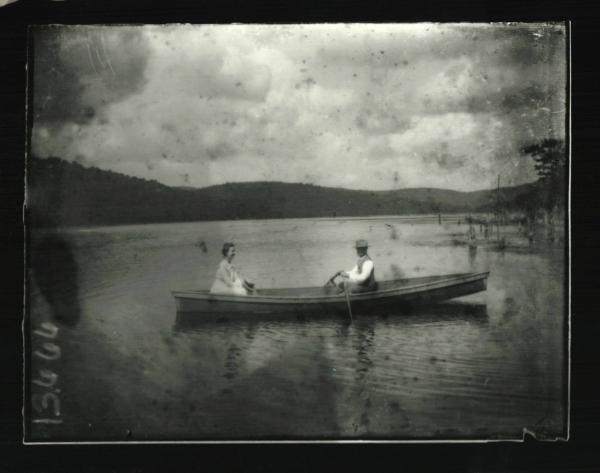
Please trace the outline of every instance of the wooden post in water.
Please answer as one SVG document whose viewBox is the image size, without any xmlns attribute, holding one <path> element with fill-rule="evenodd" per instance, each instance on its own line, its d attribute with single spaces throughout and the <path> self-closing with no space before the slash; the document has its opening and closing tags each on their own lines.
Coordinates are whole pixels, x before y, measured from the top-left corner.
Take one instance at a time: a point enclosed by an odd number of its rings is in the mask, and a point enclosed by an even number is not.
<svg viewBox="0 0 600 473">
<path fill-rule="evenodd" d="M 497 233 L 497 240 L 500 241 L 500 230 L 499 226 L 500 214 L 500 175 L 498 175 L 497 186 L 497 200 L 496 213 Z"/>
</svg>

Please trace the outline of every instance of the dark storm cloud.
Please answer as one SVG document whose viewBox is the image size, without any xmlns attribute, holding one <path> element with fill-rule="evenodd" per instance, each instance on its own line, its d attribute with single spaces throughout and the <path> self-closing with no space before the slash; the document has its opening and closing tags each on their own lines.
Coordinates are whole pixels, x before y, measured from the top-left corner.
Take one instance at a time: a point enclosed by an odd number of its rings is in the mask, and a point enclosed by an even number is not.
<svg viewBox="0 0 600 473">
<path fill-rule="evenodd" d="M 390 28 L 388 33 L 382 33 L 386 26 L 373 25 L 371 29 L 360 35 L 348 35 L 337 37 L 318 50 L 311 62 L 333 64 L 343 63 L 349 60 L 358 65 L 366 63 L 373 67 L 414 68 L 417 63 L 434 59 L 450 60 L 464 57 L 507 64 L 518 64 L 529 65 L 549 60 L 559 49 L 564 37 L 564 27 L 560 25 L 540 24 L 466 24 L 444 25 L 437 24 L 423 25 L 406 25 L 401 29 Z"/>
<path fill-rule="evenodd" d="M 234 156 L 238 154 L 239 150 L 234 146 L 230 143 L 226 142 L 221 142 L 216 145 L 207 147 L 205 151 L 207 156 L 210 161 L 216 161 L 220 159 Z"/>
<path fill-rule="evenodd" d="M 37 122 L 74 122 L 80 124 L 88 123 L 98 115 L 106 105 L 120 100 L 129 95 L 141 90 L 146 82 L 145 71 L 149 49 L 140 29 L 133 27 L 118 28 L 86 27 L 46 27 L 35 29 L 33 36 L 34 44 L 34 117 Z"/>
<path fill-rule="evenodd" d="M 523 83 L 496 88 L 490 87 L 472 87 L 462 95 L 448 94 L 447 100 L 433 100 L 426 95 L 422 100 L 422 108 L 424 113 L 435 114 L 450 112 L 485 113 L 493 113 L 499 115 L 505 115 L 521 113 L 525 110 L 549 110 L 564 107 L 564 103 L 557 103 L 557 89 L 537 82 Z"/>
<path fill-rule="evenodd" d="M 540 109 L 545 107 L 547 108 L 552 106 L 552 99 L 548 89 L 544 90 L 540 84 L 532 83 L 522 87 L 513 87 L 506 90 L 501 96 L 497 97 L 499 102 L 498 109 L 507 113 L 526 108 Z"/>
<path fill-rule="evenodd" d="M 468 163 L 468 158 L 463 155 L 457 155 L 450 152 L 448 144 L 446 142 L 442 141 L 437 148 L 431 151 L 428 151 L 423 154 L 423 161 L 427 164 L 432 164 L 444 171 L 452 171 L 460 169 Z"/>
<path fill-rule="evenodd" d="M 491 64 L 529 67 L 529 66 L 556 60 L 556 53 L 561 50 L 561 45 L 564 40 L 564 26 L 556 24 L 524 24 L 459 24 L 447 29 L 440 30 L 433 41 L 427 40 L 427 49 L 432 55 L 443 59 L 447 58 L 468 57 L 480 62 L 483 66 Z"/>
<path fill-rule="evenodd" d="M 310 87 L 315 85 L 317 83 L 316 82 L 312 77 L 308 77 L 308 78 L 302 80 L 295 84 L 295 89 L 299 89 L 302 87 L 310 88 Z"/>
<path fill-rule="evenodd" d="M 495 113 L 506 114 L 520 112 L 524 109 L 552 107 L 552 96 L 548 90 L 544 90 L 538 83 L 530 83 L 528 84 L 512 85 L 498 91 L 489 91 L 483 90 L 469 95 L 455 105 L 456 109 L 470 113 Z"/>
<path fill-rule="evenodd" d="M 394 110 L 390 111 L 384 109 L 380 109 L 374 106 L 362 109 L 358 113 L 355 118 L 355 126 L 366 134 L 379 135 L 384 135 L 397 133 L 401 133 L 407 130 L 411 127 L 411 118 L 395 115 Z"/>
</svg>

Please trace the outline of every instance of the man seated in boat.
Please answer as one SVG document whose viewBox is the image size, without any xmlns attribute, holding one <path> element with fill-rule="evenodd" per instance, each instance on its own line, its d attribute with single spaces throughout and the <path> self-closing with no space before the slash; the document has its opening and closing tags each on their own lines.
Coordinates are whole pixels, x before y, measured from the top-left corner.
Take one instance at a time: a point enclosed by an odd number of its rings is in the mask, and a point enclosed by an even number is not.
<svg viewBox="0 0 600 473">
<path fill-rule="evenodd" d="M 368 292 L 377 290 L 377 283 L 375 279 L 374 268 L 374 264 L 367 252 L 368 248 L 368 244 L 366 240 L 361 239 L 356 241 L 355 248 L 359 258 L 356 265 L 350 271 L 341 271 L 337 273 L 343 280 L 338 285 L 340 292 L 347 289 L 352 293 Z"/>
<path fill-rule="evenodd" d="M 223 245 L 222 252 L 224 258 L 220 263 L 217 270 L 215 280 L 209 292 L 215 294 L 240 295 L 246 295 L 254 291 L 254 284 L 244 279 L 237 271 L 233 265 L 232 261 L 236 253 L 235 244 L 227 242 Z"/>
</svg>

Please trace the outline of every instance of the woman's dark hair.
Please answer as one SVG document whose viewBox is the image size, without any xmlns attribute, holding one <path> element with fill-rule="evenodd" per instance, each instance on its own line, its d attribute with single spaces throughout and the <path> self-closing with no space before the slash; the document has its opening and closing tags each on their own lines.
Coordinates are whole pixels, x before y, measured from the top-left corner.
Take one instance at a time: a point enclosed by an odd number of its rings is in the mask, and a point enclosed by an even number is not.
<svg viewBox="0 0 600 473">
<path fill-rule="evenodd" d="M 234 243 L 229 242 L 225 242 L 223 246 L 222 251 L 223 256 L 227 256 L 228 252 L 230 248 L 235 246 Z"/>
</svg>

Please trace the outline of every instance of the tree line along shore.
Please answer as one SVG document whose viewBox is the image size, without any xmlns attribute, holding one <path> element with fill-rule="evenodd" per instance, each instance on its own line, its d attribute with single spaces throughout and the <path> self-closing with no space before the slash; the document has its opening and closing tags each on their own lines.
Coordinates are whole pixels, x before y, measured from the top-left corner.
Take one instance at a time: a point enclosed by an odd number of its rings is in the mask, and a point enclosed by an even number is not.
<svg viewBox="0 0 600 473">
<path fill-rule="evenodd" d="M 28 159 L 26 198 L 26 216 L 28 225 L 36 227 L 116 225 L 123 224 L 249 219 L 339 217 L 353 217 L 387 215 L 450 214 L 473 214 L 472 224 L 520 225 L 526 232 L 545 233 L 539 228 L 552 228 L 555 234 L 564 221 L 566 197 L 564 190 L 564 165 L 542 163 L 538 171 L 540 178 L 535 182 L 517 186 L 470 192 L 463 192 L 431 188 L 418 188 L 383 191 L 370 191 L 325 187 L 308 184 L 276 182 L 243 182 L 223 184 L 204 188 L 170 187 L 157 182 L 90 167 L 54 157 L 40 158 L 33 156 Z M 529 150 L 529 154 L 547 156 L 549 146 L 556 157 L 556 143 Z"/>
</svg>

